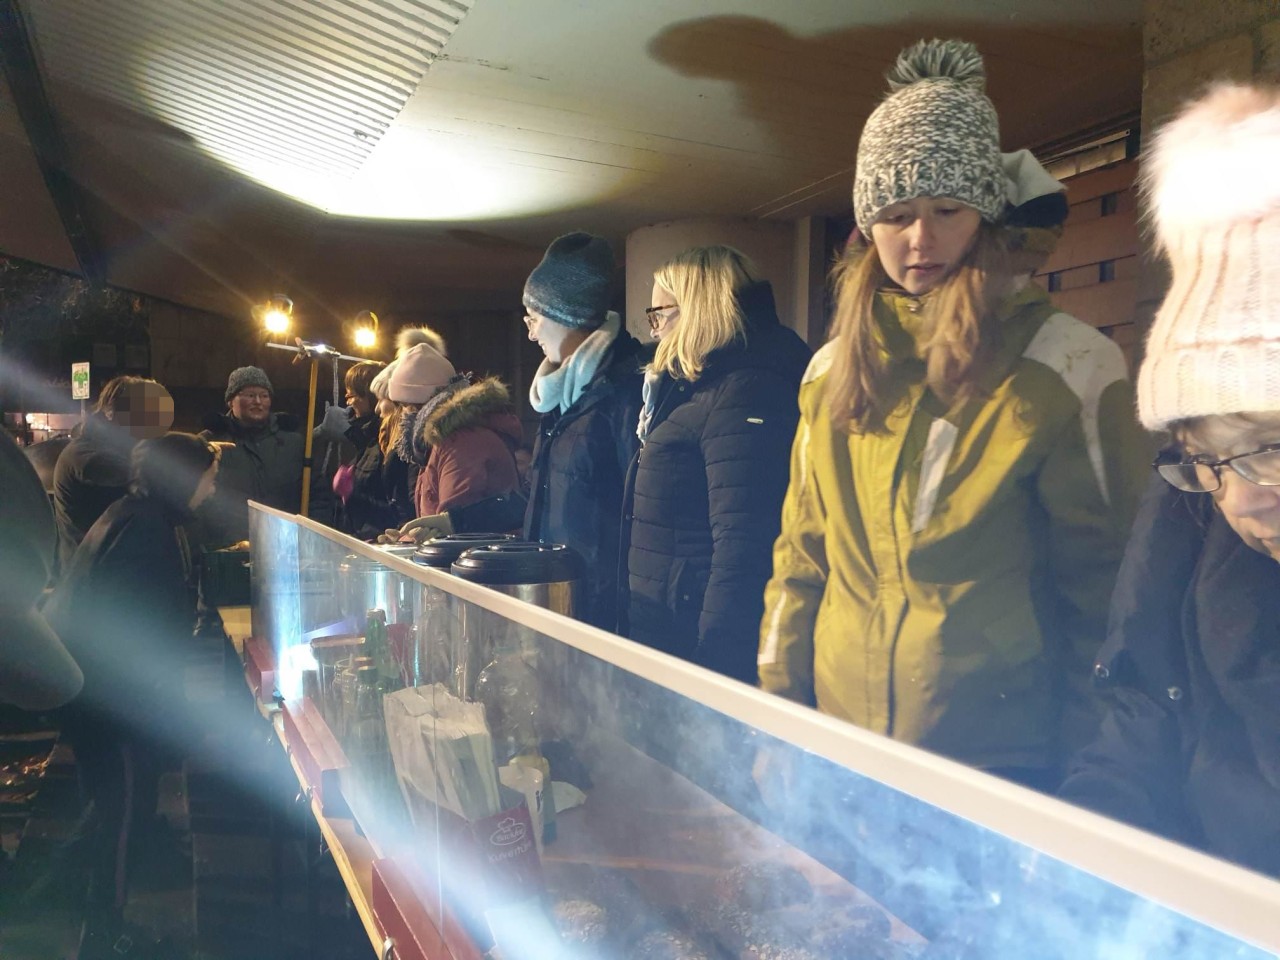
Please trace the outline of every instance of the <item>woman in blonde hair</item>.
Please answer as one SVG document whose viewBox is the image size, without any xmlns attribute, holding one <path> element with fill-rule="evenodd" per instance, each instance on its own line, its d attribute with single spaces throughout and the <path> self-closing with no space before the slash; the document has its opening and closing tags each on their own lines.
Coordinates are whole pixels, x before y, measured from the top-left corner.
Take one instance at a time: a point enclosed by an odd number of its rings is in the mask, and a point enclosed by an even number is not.
<svg viewBox="0 0 1280 960">
<path fill-rule="evenodd" d="M 638 431 L 642 445 L 629 471 L 623 530 L 628 530 L 629 637 L 746 682 L 756 682 L 754 635 L 762 610 L 762 590 L 770 572 L 769 549 L 779 530 L 780 509 L 787 482 L 786 454 L 798 420 L 796 393 L 811 352 L 796 334 L 780 325 L 769 283 L 759 280 L 754 266 L 740 252 L 720 245 L 687 250 L 656 271 L 650 315 L 667 328 L 645 380 L 645 402 Z"/>
<path fill-rule="evenodd" d="M 1034 785 L 1052 787 L 1066 750 L 1091 735 L 1097 715 L 1087 687 L 1093 657 L 1102 642 L 1110 594 L 1144 473 L 1147 445 L 1134 419 L 1132 389 L 1119 348 L 1093 329 L 1058 311 L 1027 276 L 1037 256 L 1042 259 L 1067 212 L 1058 186 L 1027 153 L 1001 159 L 995 110 L 984 92 L 983 62 L 971 43 L 934 41 L 905 50 L 889 77 L 892 92 L 868 119 L 860 144 L 854 190 L 856 222 L 870 244 L 852 243 L 839 268 L 834 330 L 805 375 L 788 491 L 762 625 L 758 668 L 765 688 L 873 730 Z"/>
</svg>

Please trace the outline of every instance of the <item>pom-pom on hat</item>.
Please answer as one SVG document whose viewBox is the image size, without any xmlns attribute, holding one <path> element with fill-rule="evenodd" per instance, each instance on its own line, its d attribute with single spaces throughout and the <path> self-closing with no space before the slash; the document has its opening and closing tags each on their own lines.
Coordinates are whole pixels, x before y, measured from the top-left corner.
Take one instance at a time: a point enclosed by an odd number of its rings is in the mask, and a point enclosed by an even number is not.
<svg viewBox="0 0 1280 960">
<path fill-rule="evenodd" d="M 523 302 L 526 308 L 559 324 L 573 328 L 594 329 L 603 323 L 609 308 L 616 265 L 612 250 L 604 238 L 583 232 L 575 232 L 558 237 L 547 249 L 542 260 L 529 276 L 524 289 Z"/>
<path fill-rule="evenodd" d="M 1139 417 L 1146 428 L 1159 431 L 1180 420 L 1211 415 L 1280 411 L 1280 229 L 1280 90 L 1224 83 L 1213 88 L 1158 131 L 1144 161 L 1143 190 L 1154 226 L 1157 247 L 1167 255 L 1172 269 L 1172 283 L 1151 328 L 1137 386 Z"/>
<path fill-rule="evenodd" d="M 866 121 L 859 144 L 852 202 L 858 227 L 866 236 L 879 213 L 887 206 L 919 197 L 949 197 L 974 207 L 987 222 L 999 222 L 1006 208 L 1006 182 L 1002 171 L 997 114 L 985 91 L 985 66 L 975 46 L 962 40 L 935 40 L 920 42 L 902 52 L 887 76 L 891 92 Z"/>
<path fill-rule="evenodd" d="M 447 357 L 447 350 L 444 338 L 437 332 L 427 325 L 400 328 L 396 337 L 396 357 L 376 375 L 370 385 L 370 390 L 379 401 L 389 399 L 388 394 L 391 378 L 400 358 L 417 345 L 426 344 L 430 346 L 443 356 Z"/>
</svg>

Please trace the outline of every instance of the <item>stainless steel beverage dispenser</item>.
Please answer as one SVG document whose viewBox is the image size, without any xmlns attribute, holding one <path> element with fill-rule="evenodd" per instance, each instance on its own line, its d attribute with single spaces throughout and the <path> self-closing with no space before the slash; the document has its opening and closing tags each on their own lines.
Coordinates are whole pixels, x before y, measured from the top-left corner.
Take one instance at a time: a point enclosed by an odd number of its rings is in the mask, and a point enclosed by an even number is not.
<svg viewBox="0 0 1280 960">
<path fill-rule="evenodd" d="M 416 685 L 444 682 L 455 694 L 462 696 L 457 686 L 456 665 L 463 642 L 461 623 L 461 605 L 448 593 L 430 585 L 423 585 L 416 592 L 414 599 Z M 472 548 L 516 541 L 513 534 L 467 533 L 450 535 L 431 540 L 416 548 L 413 557 L 414 563 L 448 572 L 462 553 Z"/>
<path fill-rule="evenodd" d="M 579 553 L 564 545 L 521 542 L 512 542 L 474 548 L 460 555 L 451 569 L 454 575 L 568 616 L 575 613 L 575 597 L 585 573 L 585 562 Z M 468 700 L 473 696 L 476 677 L 492 658 L 495 649 L 514 632 L 528 632 L 521 626 L 474 605 L 466 605 L 463 610 L 462 649 L 455 665 L 459 677 L 457 693 Z"/>
</svg>

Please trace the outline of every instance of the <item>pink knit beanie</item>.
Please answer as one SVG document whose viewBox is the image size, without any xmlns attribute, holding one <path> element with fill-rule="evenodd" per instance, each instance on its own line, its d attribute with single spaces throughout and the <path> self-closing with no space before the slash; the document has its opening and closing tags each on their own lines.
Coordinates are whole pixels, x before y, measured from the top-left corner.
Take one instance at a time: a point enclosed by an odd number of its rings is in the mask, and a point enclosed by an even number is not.
<svg viewBox="0 0 1280 960">
<path fill-rule="evenodd" d="M 454 367 L 441 353 L 429 344 L 423 343 L 412 348 L 397 361 L 391 374 L 388 392 L 388 399 L 397 403 L 420 404 L 426 403 L 439 389 L 447 384 L 456 374 Z"/>
<path fill-rule="evenodd" d="M 1190 417 L 1280 410 L 1280 201 L 1280 91 L 1223 83 L 1195 102 L 1157 133 L 1143 178 L 1159 248 L 1169 257 L 1173 281 L 1152 326 L 1138 380 L 1139 418 L 1148 429 L 1159 430 Z"/>
</svg>

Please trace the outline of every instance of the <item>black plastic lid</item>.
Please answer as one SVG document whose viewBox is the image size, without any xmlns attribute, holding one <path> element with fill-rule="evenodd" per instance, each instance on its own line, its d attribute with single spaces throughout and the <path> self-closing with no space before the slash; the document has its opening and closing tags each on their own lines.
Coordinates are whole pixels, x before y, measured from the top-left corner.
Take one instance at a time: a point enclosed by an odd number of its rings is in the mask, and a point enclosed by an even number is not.
<svg viewBox="0 0 1280 960">
<path fill-rule="evenodd" d="M 515 541 L 516 537 L 512 534 L 490 533 L 463 533 L 445 536 L 428 541 L 420 546 L 413 555 L 414 562 L 426 566 L 448 570 L 463 552 L 479 546 Z"/>
<path fill-rule="evenodd" d="M 490 585 L 505 585 L 551 583 L 582 580 L 585 572 L 585 562 L 578 552 L 565 545 L 536 543 L 516 541 L 477 547 L 464 552 L 452 566 L 452 574 L 468 581 Z"/>
</svg>

